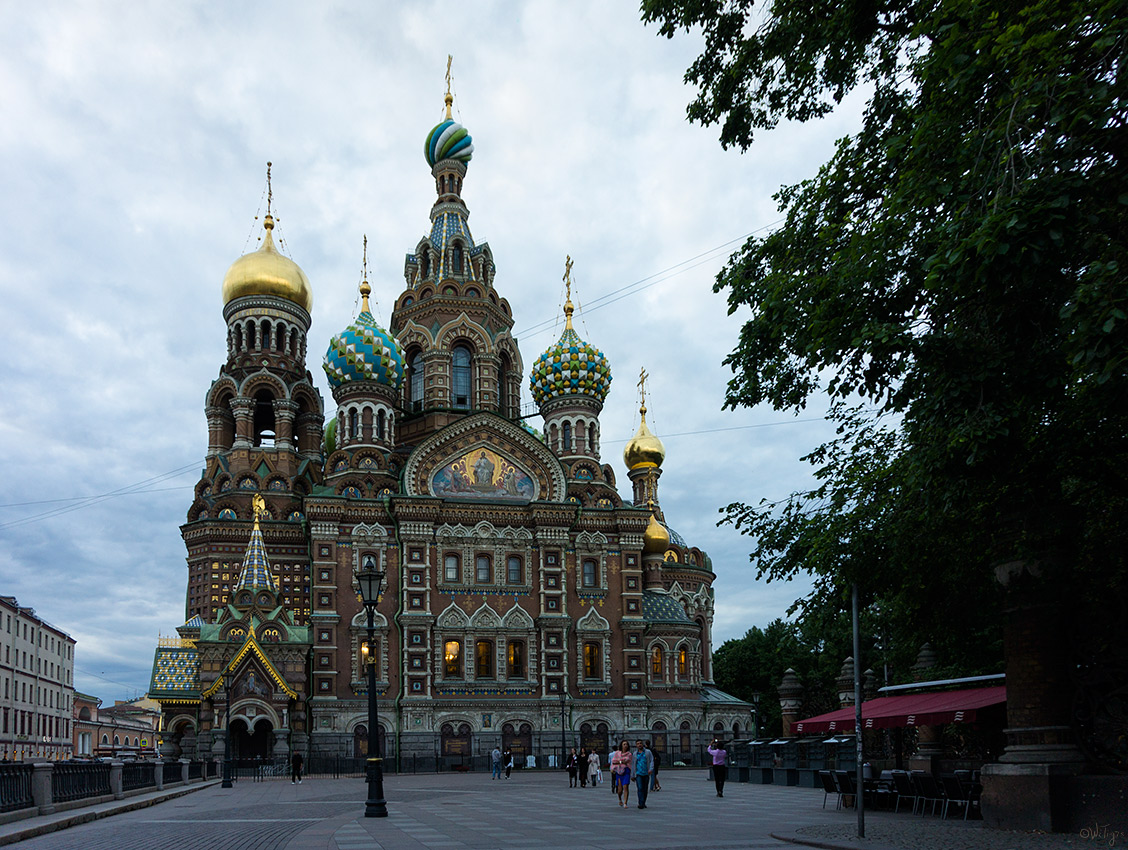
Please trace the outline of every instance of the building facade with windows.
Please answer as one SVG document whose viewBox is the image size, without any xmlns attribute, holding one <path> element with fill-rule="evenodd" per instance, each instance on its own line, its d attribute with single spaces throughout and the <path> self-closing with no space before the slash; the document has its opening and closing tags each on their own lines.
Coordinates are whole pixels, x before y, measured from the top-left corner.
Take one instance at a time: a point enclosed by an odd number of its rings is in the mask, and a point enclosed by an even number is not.
<svg viewBox="0 0 1128 850">
<path fill-rule="evenodd" d="M 30 759 L 66 760 L 72 753 L 72 735 L 71 712 L 74 701 L 74 640 L 64 632 L 40 618 L 32 608 L 20 605 L 15 597 L 0 596 L 0 759 L 14 761 Z"/>
<path fill-rule="evenodd" d="M 614 467 L 601 457 L 599 417 L 612 380 L 607 357 L 575 333 L 568 295 L 563 336 L 535 360 L 528 379 L 544 433 L 526 426 L 520 402 L 525 373 L 509 304 L 495 286 L 496 266 L 489 244 L 472 239 L 462 190 L 473 148 L 468 132 L 450 118 L 450 94 L 446 117 L 426 138 L 426 157 L 437 190 L 428 231 L 405 257 L 403 285 L 385 331 L 370 312 L 367 274 L 360 285 L 361 309 L 353 323 L 330 340 L 323 364 L 334 398 L 329 421 L 305 363 L 312 289 L 304 271 L 274 248 L 269 210 L 260 249 L 237 260 L 223 282 L 228 355 L 206 398 L 209 439 L 206 465 L 182 532 L 188 551 L 187 622 L 157 648 L 150 694 L 164 706 L 165 753 L 218 756 L 229 741 L 236 755 L 364 754 L 368 748 L 365 664 L 376 663 L 381 750 L 388 757 L 416 755 L 455 759 L 509 746 L 517 755 L 555 752 L 565 741 L 606 752 L 616 739 L 643 734 L 674 758 L 698 751 L 713 735 L 748 732 L 752 708 L 712 687 L 711 640 L 714 577 L 708 556 L 669 528 L 657 489 L 666 452 L 641 415 L 641 426 L 623 454 L 632 497 L 619 495 Z M 387 574 L 371 648 L 354 575 L 366 564 Z"/>
</svg>

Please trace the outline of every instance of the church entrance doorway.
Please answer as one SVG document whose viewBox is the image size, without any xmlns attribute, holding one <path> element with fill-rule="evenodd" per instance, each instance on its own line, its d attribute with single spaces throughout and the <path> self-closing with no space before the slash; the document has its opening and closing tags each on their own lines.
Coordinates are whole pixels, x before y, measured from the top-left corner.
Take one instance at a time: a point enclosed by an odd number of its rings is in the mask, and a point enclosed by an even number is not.
<svg viewBox="0 0 1128 850">
<path fill-rule="evenodd" d="M 249 729 L 246 722 L 242 719 L 237 719 L 232 721 L 230 730 L 232 755 L 233 759 L 241 761 L 256 760 L 270 760 L 273 756 L 272 750 L 273 740 L 273 726 L 270 721 L 261 717 L 256 723 L 253 730 Z"/>
</svg>

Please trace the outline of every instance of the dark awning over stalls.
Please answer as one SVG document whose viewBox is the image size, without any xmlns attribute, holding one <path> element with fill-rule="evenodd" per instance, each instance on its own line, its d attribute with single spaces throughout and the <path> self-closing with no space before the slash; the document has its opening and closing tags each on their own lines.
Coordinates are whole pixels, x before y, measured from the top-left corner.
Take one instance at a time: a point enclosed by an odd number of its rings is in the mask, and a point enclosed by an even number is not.
<svg viewBox="0 0 1128 850">
<path fill-rule="evenodd" d="M 961 690 L 881 697 L 862 703 L 862 721 L 864 729 L 947 724 L 954 722 L 970 722 L 976 719 L 976 710 L 1007 702 L 1005 685 Z M 850 707 L 799 721 L 794 727 L 796 734 L 810 734 L 834 731 L 849 731 L 854 729 L 855 707 Z"/>
</svg>

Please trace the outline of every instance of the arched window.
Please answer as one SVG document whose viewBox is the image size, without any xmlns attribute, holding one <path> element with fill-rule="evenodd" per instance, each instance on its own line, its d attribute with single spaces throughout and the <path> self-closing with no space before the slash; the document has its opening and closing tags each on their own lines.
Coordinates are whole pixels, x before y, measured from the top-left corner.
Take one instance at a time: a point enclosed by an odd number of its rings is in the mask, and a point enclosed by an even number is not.
<svg viewBox="0 0 1128 850">
<path fill-rule="evenodd" d="M 264 389 L 256 393 L 253 420 L 254 439 L 252 444 L 257 447 L 262 446 L 268 447 L 274 445 L 276 431 L 273 396 L 269 390 Z"/>
<path fill-rule="evenodd" d="M 120 740 L 118 735 L 115 735 L 113 739 L 113 743 L 115 747 L 120 745 Z"/>
<path fill-rule="evenodd" d="M 414 413 L 423 410 L 425 365 L 421 352 L 416 352 L 412 357 L 410 363 L 411 372 L 409 385 L 410 393 L 410 408 Z"/>
<path fill-rule="evenodd" d="M 582 586 L 588 588 L 593 588 L 598 586 L 599 582 L 599 572 L 597 562 L 593 559 L 585 559 L 582 563 Z"/>
<path fill-rule="evenodd" d="M 584 679 L 602 679 L 601 646 L 599 642 L 593 641 L 584 642 L 583 649 Z"/>
<path fill-rule="evenodd" d="M 275 341 L 275 348 L 279 351 L 285 353 L 286 347 L 286 335 L 284 323 L 278 322 L 276 326 Z"/>
<path fill-rule="evenodd" d="M 101 739 L 101 744 L 104 745 L 108 745 L 109 741 L 108 740 L 108 736 L 104 733 Z"/>
<path fill-rule="evenodd" d="M 478 555 L 476 558 L 476 582 L 481 583 L 489 583 L 491 580 L 491 564 L 489 555 Z"/>
<path fill-rule="evenodd" d="M 462 345 L 456 345 L 452 351 L 452 407 L 459 409 L 467 409 L 470 405 L 471 381 L 471 355 L 469 349 Z"/>
<path fill-rule="evenodd" d="M 655 645 L 652 650 L 651 669 L 652 677 L 659 680 L 663 678 L 664 660 L 664 654 L 661 646 Z"/>
<path fill-rule="evenodd" d="M 349 428 L 349 440 L 357 440 L 359 437 L 359 419 L 357 410 L 355 408 L 350 410 L 348 418 Z"/>
<path fill-rule="evenodd" d="M 240 352 L 243 347 L 243 333 L 241 325 L 236 324 L 234 328 L 234 346 L 235 352 Z"/>
<path fill-rule="evenodd" d="M 460 560 L 458 554 L 446 554 L 444 558 L 444 581 L 453 583 L 460 581 Z"/>
<path fill-rule="evenodd" d="M 681 647 L 678 652 L 677 661 L 677 671 L 680 679 L 685 679 L 688 674 L 688 670 L 687 651 L 685 647 Z"/>
<path fill-rule="evenodd" d="M 517 556 L 509 556 L 507 560 L 507 582 L 510 584 L 521 584 L 523 581 L 523 574 L 521 558 Z"/>
<path fill-rule="evenodd" d="M 463 676 L 461 653 L 462 646 L 460 640 L 456 639 L 446 640 L 444 647 L 444 671 L 446 677 L 455 678 L 462 678 Z"/>
<path fill-rule="evenodd" d="M 511 679 L 520 679 L 525 678 L 525 646 L 523 641 L 513 640 L 509 640 L 507 647 L 507 677 Z"/>
<path fill-rule="evenodd" d="M 264 351 L 271 347 L 271 326 L 269 320 L 263 320 L 261 327 L 261 347 Z"/>
<path fill-rule="evenodd" d="M 425 248 L 420 257 L 420 262 L 421 276 L 424 278 L 428 277 L 430 272 L 430 260 L 429 253 Z M 407 306 L 406 301 L 404 306 Z"/>
<path fill-rule="evenodd" d="M 456 243 L 453 248 L 452 255 L 452 264 L 454 273 L 459 274 L 463 272 L 463 250 L 461 245 Z"/>
<path fill-rule="evenodd" d="M 564 422 L 562 428 L 563 440 L 562 451 L 567 452 L 572 450 L 572 430 L 570 422 Z"/>
<path fill-rule="evenodd" d="M 493 642 L 488 640 L 478 640 L 476 643 L 476 678 L 481 679 L 489 679 L 494 678 L 494 661 Z"/>
<path fill-rule="evenodd" d="M 380 409 L 377 414 L 377 440 L 384 441 L 386 437 L 386 412 L 382 409 Z"/>
</svg>

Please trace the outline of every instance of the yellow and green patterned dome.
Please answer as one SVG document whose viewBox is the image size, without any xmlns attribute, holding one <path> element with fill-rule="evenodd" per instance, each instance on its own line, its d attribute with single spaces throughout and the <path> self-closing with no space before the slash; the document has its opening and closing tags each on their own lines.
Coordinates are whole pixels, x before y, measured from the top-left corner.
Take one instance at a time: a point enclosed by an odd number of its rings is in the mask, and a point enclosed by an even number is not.
<svg viewBox="0 0 1128 850">
<path fill-rule="evenodd" d="M 365 280 L 361 286 L 362 308 L 354 323 L 331 340 L 323 362 L 323 367 L 331 385 L 335 388 L 347 383 L 362 381 L 372 381 L 399 390 L 404 374 L 404 359 L 399 344 L 391 335 L 379 326 L 370 311 L 368 299 L 371 288 Z"/>
<path fill-rule="evenodd" d="M 541 354 L 533 366 L 530 378 L 530 387 L 535 401 L 540 405 L 559 396 L 580 395 L 594 398 L 602 403 L 606 399 L 612 377 L 609 361 L 601 351 L 580 338 L 572 326 L 573 306 L 569 297 L 565 304 L 566 325 L 564 332 L 557 343 Z"/>
</svg>

